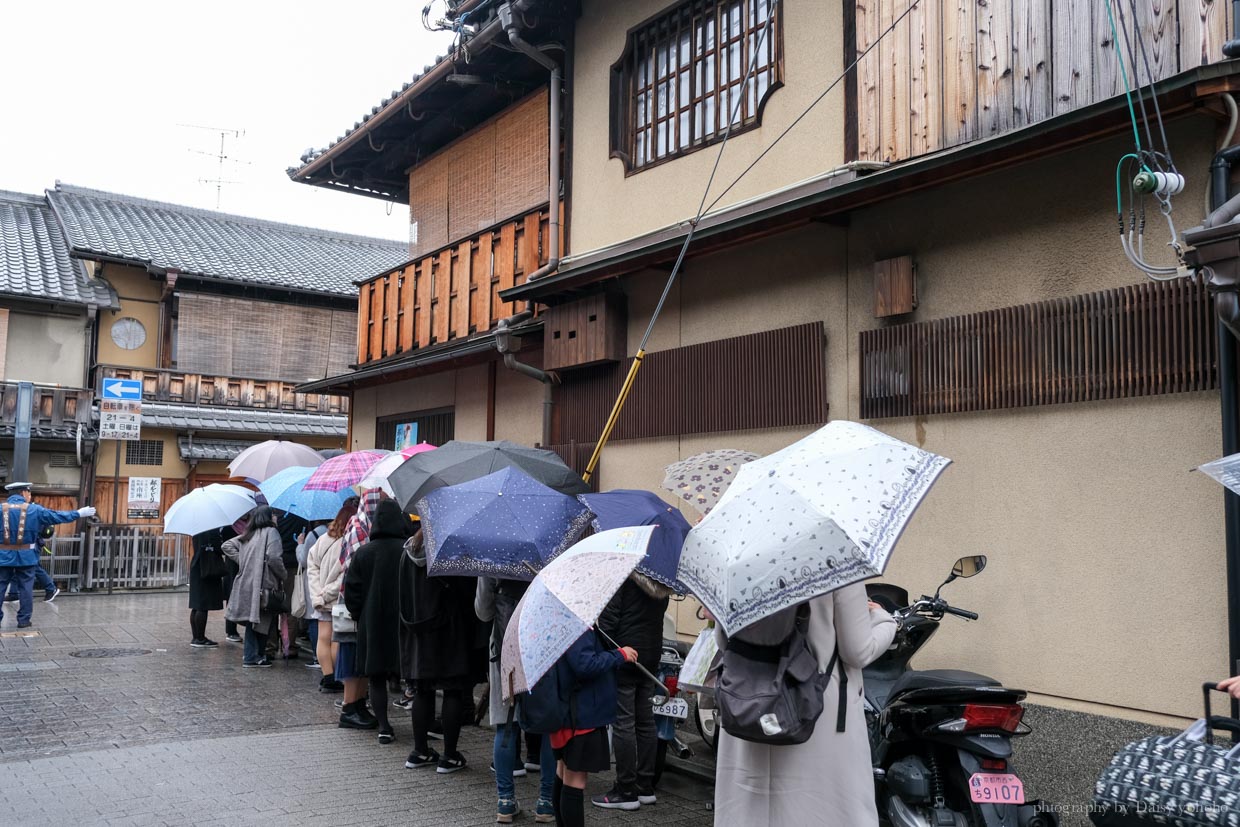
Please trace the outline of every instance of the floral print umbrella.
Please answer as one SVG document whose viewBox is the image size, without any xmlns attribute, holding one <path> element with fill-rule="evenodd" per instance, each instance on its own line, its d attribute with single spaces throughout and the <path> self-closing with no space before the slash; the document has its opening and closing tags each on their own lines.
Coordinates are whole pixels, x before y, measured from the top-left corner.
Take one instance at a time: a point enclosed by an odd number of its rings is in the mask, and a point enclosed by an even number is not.
<svg viewBox="0 0 1240 827">
<path fill-rule="evenodd" d="M 553 561 L 535 577 L 513 614 L 506 631 L 501 652 L 500 677 L 503 699 L 507 702 L 518 693 L 530 690 L 581 635 L 594 625 L 602 611 L 643 557 L 655 526 L 642 526 L 613 529 L 592 535 L 578 543 Z"/>
<path fill-rule="evenodd" d="M 711 513 L 690 532 L 683 547 L 678 576 L 730 634 L 782 609 L 882 573 L 897 540 L 922 499 L 950 461 L 855 422 L 836 421 L 773 455 L 746 464 Z"/>
<path fill-rule="evenodd" d="M 665 469 L 665 478 L 662 484 L 664 488 L 678 495 L 703 514 L 709 514 L 735 478 L 740 467 L 759 458 L 759 454 L 733 449 L 720 449 L 705 452 L 669 465 Z"/>
<path fill-rule="evenodd" d="M 428 562 L 427 574 L 434 576 L 485 576 L 526 581 L 579 539 L 594 515 L 575 498 L 552 490 L 516 468 L 505 468 L 478 479 L 434 490 L 415 504 L 423 526 Z"/>
<path fill-rule="evenodd" d="M 370 450 L 361 450 L 347 453 L 327 460 L 317 467 L 309 478 L 304 487 L 306 491 L 321 490 L 335 492 L 359 484 L 373 466 L 390 453 L 386 451 Z"/>
</svg>

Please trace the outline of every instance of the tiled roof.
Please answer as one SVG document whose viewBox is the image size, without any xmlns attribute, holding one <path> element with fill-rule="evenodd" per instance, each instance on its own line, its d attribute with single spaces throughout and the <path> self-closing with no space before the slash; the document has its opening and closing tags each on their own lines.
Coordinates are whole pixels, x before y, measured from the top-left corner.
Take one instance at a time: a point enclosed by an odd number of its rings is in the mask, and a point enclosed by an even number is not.
<svg viewBox="0 0 1240 827">
<path fill-rule="evenodd" d="M 182 459 L 213 461 L 231 461 L 242 452 L 257 443 L 253 442 L 194 438 L 183 436 L 178 438 L 179 453 Z"/>
<path fill-rule="evenodd" d="M 215 432 L 252 434 L 272 436 L 289 435 L 345 437 L 347 430 L 348 417 L 344 415 L 318 414 L 226 407 L 216 407 L 144 402 L 142 408 L 142 426 L 149 427 Z"/>
<path fill-rule="evenodd" d="M 62 303 L 108 307 L 116 305 L 115 295 L 105 282 L 90 277 L 82 263 L 70 258 L 68 245 L 46 201 L 42 196 L 0 191 L 0 294 L 35 297 Z"/>
<path fill-rule="evenodd" d="M 408 248 L 405 242 L 342 234 L 70 186 L 60 183 L 46 194 L 75 252 L 86 257 L 103 256 L 178 271 L 186 275 L 328 294 L 353 295 L 358 291 L 352 282 L 390 269 L 408 260 Z"/>
<path fill-rule="evenodd" d="M 77 435 L 77 423 L 54 426 L 33 424 L 31 428 L 31 439 L 36 440 L 65 440 L 76 441 Z M 16 427 L 13 423 L 0 424 L 0 438 L 6 438 L 11 439 L 15 437 Z M 84 426 L 82 436 L 84 441 L 95 439 L 97 435 L 93 428 Z"/>
</svg>

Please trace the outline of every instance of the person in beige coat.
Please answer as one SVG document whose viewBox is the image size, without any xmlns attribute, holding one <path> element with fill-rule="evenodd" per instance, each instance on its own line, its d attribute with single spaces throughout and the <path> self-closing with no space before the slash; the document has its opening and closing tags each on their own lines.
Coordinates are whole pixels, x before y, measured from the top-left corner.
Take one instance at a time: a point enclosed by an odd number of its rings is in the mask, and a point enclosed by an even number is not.
<svg viewBox="0 0 1240 827">
<path fill-rule="evenodd" d="M 810 601 L 808 641 L 822 671 L 827 667 L 838 640 L 840 660 L 847 671 L 847 703 L 845 732 L 836 732 L 839 696 L 838 669 L 825 692 L 825 705 L 811 738 L 802 745 L 773 746 L 740 740 L 720 730 L 717 752 L 715 799 L 716 824 L 752 827 L 871 827 L 878 824 L 866 722 L 864 718 L 862 669 L 885 651 L 893 641 L 897 626 L 891 615 L 868 601 L 863 584 L 855 584 Z M 717 629 L 716 636 L 721 651 L 726 645 L 726 635 Z"/>
</svg>

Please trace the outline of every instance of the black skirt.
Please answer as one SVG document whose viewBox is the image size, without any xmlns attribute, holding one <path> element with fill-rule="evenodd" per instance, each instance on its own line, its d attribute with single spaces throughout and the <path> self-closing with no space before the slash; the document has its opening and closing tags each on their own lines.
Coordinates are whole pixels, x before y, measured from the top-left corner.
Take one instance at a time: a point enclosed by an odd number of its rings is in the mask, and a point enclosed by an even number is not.
<svg viewBox="0 0 1240 827">
<path fill-rule="evenodd" d="M 584 734 L 574 736 L 560 749 L 553 750 L 555 757 L 564 762 L 567 769 L 571 771 L 593 773 L 605 772 L 610 769 L 610 747 L 606 727 L 601 727 Z"/>
<path fill-rule="evenodd" d="M 224 602 L 227 594 L 224 587 L 224 578 L 202 578 L 199 574 L 200 553 L 194 553 L 189 570 L 189 609 L 203 611 L 214 611 L 223 609 Z M 230 586 L 232 578 L 227 578 Z"/>
</svg>

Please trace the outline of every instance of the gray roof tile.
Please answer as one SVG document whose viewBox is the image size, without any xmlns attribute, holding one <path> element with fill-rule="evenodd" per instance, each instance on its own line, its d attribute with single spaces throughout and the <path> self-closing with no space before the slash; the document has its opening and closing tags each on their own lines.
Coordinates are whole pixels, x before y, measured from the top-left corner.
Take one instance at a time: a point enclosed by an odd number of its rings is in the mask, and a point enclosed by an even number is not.
<svg viewBox="0 0 1240 827">
<path fill-rule="evenodd" d="M 37 298 L 61 303 L 109 307 L 116 304 L 115 296 L 105 282 L 90 277 L 82 263 L 70 258 L 68 245 L 46 201 L 42 196 L 0 191 L 0 294 Z"/>
<path fill-rule="evenodd" d="M 344 415 L 321 414 L 226 407 L 199 406 L 164 403 L 144 402 L 142 408 L 142 426 L 201 431 L 275 436 L 291 434 L 297 435 L 342 437 L 346 435 L 348 418 Z"/>
<path fill-rule="evenodd" d="M 236 458 L 242 451 L 258 443 L 252 442 L 228 440 L 193 438 L 182 436 L 178 438 L 179 454 L 184 459 L 189 459 L 211 461 L 230 461 Z"/>
<path fill-rule="evenodd" d="M 388 270 L 408 260 L 408 246 L 403 242 L 337 233 L 153 201 L 59 183 L 46 194 L 75 252 L 88 257 L 93 255 L 113 257 L 166 269 L 175 269 L 186 275 L 328 294 L 353 295 L 358 291 L 353 282 Z"/>
</svg>

